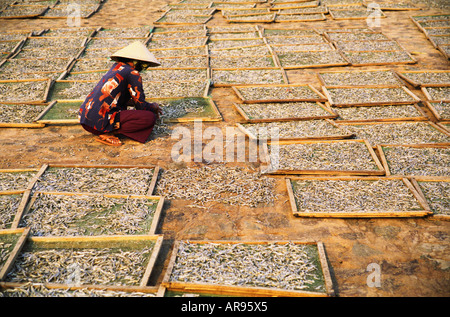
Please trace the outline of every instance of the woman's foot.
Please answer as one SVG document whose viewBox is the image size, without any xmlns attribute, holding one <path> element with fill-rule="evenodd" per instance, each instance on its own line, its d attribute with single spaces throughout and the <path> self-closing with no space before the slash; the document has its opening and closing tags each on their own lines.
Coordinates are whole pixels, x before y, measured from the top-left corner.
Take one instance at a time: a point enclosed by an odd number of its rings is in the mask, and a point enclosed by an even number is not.
<svg viewBox="0 0 450 317">
<path fill-rule="evenodd" d="M 122 145 L 122 143 L 118 137 L 110 135 L 102 134 L 104 135 L 99 135 L 99 137 L 95 139 L 96 141 L 109 145 L 114 146 L 118 146 Z"/>
</svg>

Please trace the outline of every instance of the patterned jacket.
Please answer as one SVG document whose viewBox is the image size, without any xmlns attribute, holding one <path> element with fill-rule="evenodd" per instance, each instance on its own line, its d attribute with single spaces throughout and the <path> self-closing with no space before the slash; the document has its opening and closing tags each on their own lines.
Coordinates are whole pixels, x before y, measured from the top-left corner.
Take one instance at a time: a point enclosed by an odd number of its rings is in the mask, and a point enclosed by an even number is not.
<svg viewBox="0 0 450 317">
<path fill-rule="evenodd" d="M 97 84 L 93 90 L 86 98 L 79 110 L 80 123 L 91 127 L 99 131 L 107 133 L 113 130 L 116 122 L 119 122 L 119 111 L 127 110 L 130 100 L 136 109 L 141 110 L 155 111 L 156 103 L 152 103 L 146 102 L 142 84 L 142 79 L 138 71 L 128 64 L 118 62 L 113 65 Z"/>
</svg>

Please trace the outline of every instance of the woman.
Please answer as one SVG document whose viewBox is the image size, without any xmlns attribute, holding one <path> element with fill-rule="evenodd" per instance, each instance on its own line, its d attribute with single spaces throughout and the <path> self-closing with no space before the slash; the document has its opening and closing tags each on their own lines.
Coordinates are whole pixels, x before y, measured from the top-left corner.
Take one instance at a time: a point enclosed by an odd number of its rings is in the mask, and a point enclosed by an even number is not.
<svg viewBox="0 0 450 317">
<path fill-rule="evenodd" d="M 113 134 L 121 134 L 139 142 L 145 143 L 152 131 L 153 127 L 161 112 L 158 104 L 146 102 L 142 84 L 142 79 L 139 72 L 149 67 L 159 66 L 160 64 L 149 50 L 141 42 L 135 42 L 114 53 L 110 58 L 116 62 L 97 84 L 93 90 L 86 98 L 79 110 L 80 122 L 85 130 L 97 136 L 96 141 L 113 146 L 119 146 L 123 143 Z M 127 110 L 127 106 L 134 106 L 136 110 Z"/>
</svg>

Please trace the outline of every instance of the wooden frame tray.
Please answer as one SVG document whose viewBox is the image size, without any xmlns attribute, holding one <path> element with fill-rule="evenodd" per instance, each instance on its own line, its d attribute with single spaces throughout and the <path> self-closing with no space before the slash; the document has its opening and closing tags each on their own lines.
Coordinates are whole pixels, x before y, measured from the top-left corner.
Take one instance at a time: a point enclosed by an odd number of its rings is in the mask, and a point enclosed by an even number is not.
<svg viewBox="0 0 450 317">
<path fill-rule="evenodd" d="M 66 192 L 34 192 L 25 208 L 19 209 L 13 222 L 12 228 L 29 227 L 33 236 L 81 236 L 104 235 L 152 235 L 156 234 L 157 227 L 160 220 L 161 212 L 164 205 L 164 198 L 160 196 L 127 195 L 113 194 L 79 193 Z M 105 206 L 99 215 L 98 210 L 94 211 L 89 211 L 76 219 L 69 219 L 65 220 L 65 215 L 71 210 L 82 213 L 77 201 L 80 201 L 83 205 L 83 201 L 94 201 L 101 198 L 112 201 L 116 200 L 153 201 L 152 211 L 146 217 L 139 219 L 143 222 L 136 224 L 135 232 L 130 232 L 126 229 L 127 233 L 114 230 L 110 227 L 111 233 L 105 233 L 104 228 L 107 227 L 108 217 L 114 215 L 119 208 L 117 204 L 113 206 Z M 41 197 L 47 197 L 52 200 L 52 197 L 67 199 L 74 198 L 71 204 L 64 209 L 64 213 L 60 213 L 59 210 L 46 211 L 45 214 L 51 217 L 52 211 L 56 217 L 58 223 L 68 230 L 63 233 L 54 231 L 51 233 L 46 234 L 42 227 L 48 228 L 51 224 L 50 220 L 42 221 L 34 221 L 34 218 L 30 218 L 31 223 L 24 225 L 23 221 L 35 211 L 34 206 Z M 86 229 L 85 233 L 77 232 L 70 232 L 70 228 L 81 227 Z M 125 224 L 127 215 L 128 214 L 124 213 L 121 220 L 115 219 Z M 44 227 L 39 225 L 45 224 Z M 100 230 L 101 232 L 95 231 Z"/>
<path fill-rule="evenodd" d="M 168 118 L 164 116 L 164 107 L 162 107 L 163 111 L 161 118 L 164 122 L 168 122 L 177 123 L 197 121 L 212 122 L 217 122 L 223 120 L 222 116 L 215 103 L 211 97 L 190 97 L 186 98 L 170 98 L 164 99 L 160 98 L 154 99 L 147 99 L 147 101 L 151 102 L 153 101 L 162 104 L 167 103 L 176 105 L 178 101 L 186 100 L 200 103 L 203 110 L 198 113 L 187 113 L 180 117 L 170 117 Z"/>
<path fill-rule="evenodd" d="M 0 230 L 0 241 L 4 239 L 11 240 L 10 244 L 11 244 L 8 257 L 4 263 L 0 263 L 0 281 L 4 280 L 6 276 L 11 269 L 18 255 L 22 249 L 24 245 L 29 234 L 29 229 L 25 228 L 26 229 L 12 229 Z"/>
<path fill-rule="evenodd" d="M 337 114 L 331 110 L 328 106 L 318 102 L 297 102 L 287 103 L 281 102 L 283 103 L 272 103 L 250 104 L 233 104 L 234 109 L 243 117 L 246 122 L 251 122 L 255 123 L 260 122 L 291 121 L 300 120 L 328 119 L 333 119 L 337 118 Z M 283 112 L 282 116 L 274 116 L 265 118 L 249 114 L 247 108 L 257 107 L 258 106 L 262 106 L 266 108 L 279 108 Z M 307 108 L 304 116 L 292 115 L 286 114 L 286 108 L 295 108 L 297 104 L 308 104 L 308 107 L 317 108 L 321 114 L 312 114 Z"/>
<path fill-rule="evenodd" d="M 403 177 L 355 177 L 351 176 L 345 177 L 313 177 L 304 176 L 295 178 L 286 178 L 286 184 L 291 208 L 293 215 L 298 217 L 343 218 L 362 218 L 385 217 L 422 217 L 431 214 L 429 206 L 419 193 L 415 189 L 408 179 Z M 368 211 L 363 209 L 359 210 L 350 209 L 348 202 L 348 197 L 335 196 L 336 200 L 345 199 L 345 201 L 340 204 L 336 201 L 337 206 L 345 205 L 345 209 L 340 207 L 329 211 L 324 207 L 314 207 L 314 200 L 312 210 L 305 206 L 308 211 L 299 207 L 297 198 L 295 194 L 295 184 L 302 181 L 313 184 L 322 182 L 326 185 L 328 181 L 336 184 L 340 183 L 342 186 L 336 186 L 350 195 L 351 199 L 359 202 L 369 200 L 369 198 L 359 198 L 358 192 L 362 186 L 352 187 L 345 186 L 344 184 L 349 184 L 363 182 L 379 182 L 379 184 L 384 182 L 393 184 L 399 183 L 404 187 L 402 192 L 399 188 L 390 197 L 384 198 L 378 195 L 383 191 L 377 192 L 377 187 L 371 188 L 367 191 L 375 195 L 374 199 L 378 202 L 385 199 L 388 206 L 397 199 L 400 194 L 402 198 L 409 193 L 412 197 L 407 197 L 414 199 L 417 210 L 413 209 L 399 210 L 379 210 L 372 207 Z M 327 197 L 326 190 L 318 190 Z M 329 201 L 323 197 L 317 200 Z M 368 194 L 364 189 L 363 194 Z M 305 195 L 309 195 L 306 191 Z M 329 207 L 336 207 L 334 205 Z"/>
<path fill-rule="evenodd" d="M 24 14 L 17 13 L 12 15 L 5 15 L 7 16 L 0 15 L 0 19 L 21 19 L 34 18 L 39 16 L 45 13 L 49 8 L 48 6 L 40 5 L 15 5 L 13 1 L 12 3 L 2 10 L 0 10 L 2 13 L 9 10 L 9 9 L 13 11 L 14 13 L 14 9 L 17 8 L 17 9 L 22 7 L 33 7 L 37 10 L 32 13 Z"/>
<path fill-rule="evenodd" d="M 329 88 L 339 87 L 344 88 L 363 87 L 376 88 L 382 85 L 403 86 L 403 83 L 397 73 L 389 69 L 366 69 L 368 70 L 346 71 L 321 71 L 317 72 L 317 76 L 322 86 Z M 362 81 L 353 85 L 352 80 L 358 80 L 360 76 Z M 326 79 L 327 75 L 334 76 L 337 78 Z M 378 74 L 382 74 L 380 78 L 376 78 Z"/>
<path fill-rule="evenodd" d="M 43 111 L 46 106 L 42 104 L 22 104 L 24 105 L 18 104 L 4 104 L 0 103 L 0 113 L 2 112 L 1 109 L 5 107 L 9 107 L 13 108 L 16 107 L 19 109 L 16 111 L 12 110 L 12 114 L 17 114 L 17 118 L 26 119 L 25 122 L 22 119 L 21 122 L 12 122 L 4 121 L 4 117 L 0 114 L 0 128 L 41 128 L 45 126 L 45 124 L 37 121 L 39 118 L 39 116 L 32 112 L 30 118 L 27 112 L 27 108 L 35 107 L 39 111 Z"/>
<path fill-rule="evenodd" d="M 59 101 L 70 102 L 83 101 L 86 97 L 92 90 L 95 86 L 99 80 L 56 80 L 53 84 L 51 89 L 49 93 L 50 98 L 48 99 L 51 101 Z M 69 96 L 64 93 L 65 89 L 69 89 L 70 95 Z M 72 87 L 76 85 L 81 86 L 76 89 Z"/>
<path fill-rule="evenodd" d="M 397 71 L 396 72 L 398 76 L 408 83 L 416 88 L 425 87 L 441 87 L 450 86 L 450 70 L 431 70 L 409 71 Z M 433 77 L 434 73 L 438 76 L 440 74 L 448 74 L 449 77 L 449 81 L 445 81 L 443 82 L 439 81 L 435 81 Z M 414 75 L 421 75 L 422 73 L 425 77 L 422 79 L 418 78 L 414 78 Z M 426 79 L 427 74 L 431 76 Z M 409 75 L 413 78 L 407 76 Z"/>
<path fill-rule="evenodd" d="M 414 94 L 407 88 L 403 86 L 400 87 L 396 86 L 389 86 L 367 87 L 353 87 L 349 88 L 345 86 L 344 87 L 338 86 L 334 86 L 333 88 L 329 88 L 322 86 L 323 93 L 327 97 L 329 102 L 331 106 L 341 107 L 358 106 L 383 105 L 396 105 L 417 103 L 422 100 Z M 356 101 L 350 101 L 346 102 L 342 101 L 338 102 L 333 100 L 333 96 L 331 93 L 331 91 L 336 89 L 345 90 L 349 93 L 353 90 L 356 95 L 362 97 L 362 93 L 356 93 L 359 91 L 366 93 L 370 91 L 377 91 L 377 93 L 368 97 L 372 100 L 369 100 L 360 99 Z M 399 93 L 405 94 L 411 99 L 405 100 L 406 99 L 394 101 L 394 100 L 382 99 L 385 97 L 386 89 L 391 89 L 399 91 Z"/>
<path fill-rule="evenodd" d="M 145 261 L 145 269 L 141 277 L 138 285 L 129 285 L 137 287 L 145 287 L 154 268 L 155 263 L 160 251 L 163 239 L 163 235 L 139 235 L 133 236 L 129 235 L 121 236 L 114 236 L 64 237 L 29 237 L 22 249 L 22 252 L 35 252 L 49 250 L 59 250 L 70 249 L 74 252 L 79 250 L 88 249 L 97 249 L 101 250 L 107 248 L 117 252 L 120 250 L 139 250 L 147 247 L 151 247 L 151 252 Z M 114 284 L 114 280 L 108 283 L 96 284 L 80 283 L 81 284 L 75 286 L 83 286 L 87 288 L 94 286 L 98 286 L 108 284 L 104 286 L 115 286 L 120 287 L 121 285 Z M 6 282 L 14 282 L 14 275 L 12 269 Z M 69 285 L 67 281 L 64 283 L 50 283 L 65 286 Z M 33 280 L 30 282 L 37 282 L 40 280 Z M 44 286 L 49 282 L 43 282 Z"/>
<path fill-rule="evenodd" d="M 299 144 L 300 146 L 304 145 L 304 149 L 302 149 L 302 155 L 296 158 L 296 164 L 301 159 L 307 164 L 311 163 L 311 167 L 291 168 L 280 168 L 279 164 L 283 159 L 278 153 L 275 158 L 277 160 L 273 163 L 267 142 L 263 144 L 263 150 L 265 157 L 265 162 L 269 162 L 266 167 L 262 167 L 262 173 L 269 174 L 279 174 L 283 175 L 290 174 L 323 175 L 385 175 L 385 170 L 378 158 L 371 145 L 365 140 L 356 140 L 326 140 L 304 141 L 280 141 L 277 143 L 271 143 L 271 146 L 276 145 L 278 152 L 281 146 Z M 321 159 L 313 154 L 323 152 L 321 147 L 330 148 L 330 154 L 321 154 L 323 161 L 318 163 L 319 167 L 314 167 L 314 160 Z M 358 168 L 356 160 L 348 157 L 355 154 L 357 158 L 361 158 L 365 160 L 361 162 Z M 336 161 L 332 163 L 336 165 L 330 169 L 330 159 L 337 159 L 342 162 Z M 341 165 L 347 164 L 351 160 L 350 168 Z M 288 148 L 289 154 L 295 154 L 293 150 Z M 306 151 L 312 152 L 306 156 Z M 324 168 L 325 164 L 329 169 Z M 330 155 L 335 154 L 334 158 Z"/>
<path fill-rule="evenodd" d="M 75 184 L 77 177 L 79 180 L 82 176 L 81 174 L 75 175 L 77 174 L 72 175 L 71 181 L 67 180 L 67 183 L 61 188 L 56 184 L 52 184 L 51 189 L 41 188 L 38 184 L 45 181 L 45 174 L 53 169 L 70 169 L 74 170 L 78 169 L 82 170 L 95 169 L 100 169 L 105 171 L 108 169 L 121 169 L 125 170 L 136 169 L 153 169 L 151 179 L 148 184 L 148 187 L 140 192 L 132 192 L 126 191 L 129 189 L 132 179 L 130 175 L 127 176 L 128 186 L 124 189 L 116 189 L 117 193 L 124 194 L 141 195 L 152 196 L 155 188 L 160 168 L 157 166 L 146 166 L 124 165 L 84 165 L 80 164 L 78 165 L 74 164 L 70 165 L 58 164 L 44 164 L 35 176 L 36 180 L 29 189 L 40 191 L 59 192 L 80 192 L 103 193 L 99 187 L 94 187 L 95 185 L 94 179 L 90 179 L 88 183 L 83 185 L 86 190 L 70 190 L 64 189 L 64 186 Z M 109 194 L 113 194 L 114 192 L 111 187 L 105 190 Z M 105 174 L 102 177 L 103 181 L 105 181 Z M 111 173 L 107 174 L 111 176 Z"/>
<path fill-rule="evenodd" d="M 326 97 L 311 85 L 303 85 L 288 84 L 284 85 L 258 85 L 236 86 L 232 86 L 232 89 L 237 96 L 244 104 L 255 103 L 266 103 L 289 102 L 299 102 L 303 101 L 308 102 L 323 102 L 328 101 Z M 263 97 L 254 99 L 250 99 L 245 97 L 245 90 L 258 90 L 266 90 L 269 95 L 269 99 Z M 294 97 L 295 89 L 306 90 L 306 92 L 312 95 L 312 97 L 302 96 Z M 277 90 L 284 90 L 285 88 L 288 92 L 288 96 L 292 92 L 293 93 L 292 97 L 289 96 L 285 99 L 283 99 L 281 95 L 277 97 Z"/>
<path fill-rule="evenodd" d="M 334 296 L 334 291 L 329 268 L 325 253 L 324 247 L 321 242 L 306 242 L 308 243 L 293 241 L 294 242 L 284 241 L 238 241 L 191 241 L 187 243 L 196 244 L 200 246 L 208 244 L 227 247 L 227 244 L 238 246 L 238 244 L 259 246 L 263 248 L 266 244 L 268 248 L 273 243 L 280 245 L 291 243 L 298 245 L 306 245 L 311 249 L 315 259 L 314 263 L 321 280 L 320 284 L 321 291 L 290 290 L 273 287 L 264 287 L 240 286 L 217 283 L 193 282 L 171 281 L 171 277 L 176 273 L 177 267 L 177 256 L 180 256 L 181 248 L 181 244 L 186 243 L 183 241 L 176 241 L 172 253 L 167 270 L 161 285 L 165 289 L 172 291 L 190 292 L 222 295 L 241 296 L 279 296 L 283 297 L 288 296 Z M 217 255 L 217 259 L 220 259 L 220 255 Z M 243 274 L 246 271 L 242 270 Z"/>
<path fill-rule="evenodd" d="M 41 113 L 36 120 L 37 123 L 46 125 L 49 124 L 79 124 L 78 111 L 82 103 L 81 99 L 80 101 L 67 102 L 61 101 L 54 101 L 49 104 Z"/>
<path fill-rule="evenodd" d="M 354 52 L 346 51 L 342 52 L 342 53 L 352 66 L 374 66 L 393 65 L 414 64 L 418 62 L 408 51 L 403 50 L 401 51 L 366 51 Z M 356 58 L 356 59 L 351 56 L 361 56 Z"/>
<path fill-rule="evenodd" d="M 311 51 L 301 52 L 281 53 L 277 53 L 277 57 L 280 65 L 285 69 L 292 69 L 315 68 L 344 66 L 346 66 L 350 64 L 346 57 L 338 50 L 330 50 L 326 51 Z M 314 54 L 320 58 L 326 55 L 330 55 L 331 60 L 323 62 L 319 61 L 311 61 L 311 58 L 314 58 Z M 285 59 L 290 57 L 295 60 L 291 62 L 286 62 Z M 305 63 L 301 63 L 304 59 Z"/>
<path fill-rule="evenodd" d="M 384 122 L 407 121 L 425 121 L 429 120 L 427 114 L 416 104 L 412 104 L 410 105 L 402 105 L 388 106 L 384 105 L 380 106 L 370 106 L 348 107 L 333 107 L 332 111 L 336 112 L 338 116 L 335 123 L 349 123 L 364 122 L 368 123 L 373 122 Z"/>
<path fill-rule="evenodd" d="M 261 14 L 245 15 L 240 15 L 228 16 L 224 17 L 227 22 L 230 23 L 271 23 L 275 21 L 277 13 L 259 13 Z"/>
<path fill-rule="evenodd" d="M 319 21 L 323 21 L 327 20 L 327 19 L 324 13 L 277 13 L 274 22 L 284 23 L 289 22 L 308 22 Z"/>
<path fill-rule="evenodd" d="M 414 186 L 417 191 L 428 204 L 430 208 L 433 213 L 433 218 L 449 221 L 450 220 L 450 216 L 449 212 L 450 208 L 445 207 L 449 205 L 450 193 L 443 187 L 437 189 L 432 188 L 428 189 L 420 184 L 434 183 L 438 184 L 441 183 L 445 183 L 450 185 L 450 178 L 428 177 L 415 177 L 411 178 L 411 182 Z M 438 194 L 443 194 L 443 196 L 438 196 Z"/>
<path fill-rule="evenodd" d="M 338 124 L 346 127 L 351 131 L 359 138 L 365 139 L 374 146 L 381 144 L 412 144 L 431 145 L 450 146 L 450 134 L 445 130 L 430 121 L 397 121 L 393 122 L 356 122 L 338 123 Z M 411 141 L 407 141 L 413 133 L 417 134 L 418 138 Z M 357 129 L 351 129 L 352 125 Z M 370 127 L 376 127 L 372 131 Z M 388 140 L 383 138 L 388 138 Z"/>
<path fill-rule="evenodd" d="M 153 96 L 145 98 L 148 100 L 160 99 L 179 98 L 190 98 L 199 97 L 208 98 L 211 84 L 211 80 L 180 81 L 149 82 L 143 82 L 144 90 L 147 96 Z M 192 90 L 188 89 L 192 87 Z"/>
<path fill-rule="evenodd" d="M 441 177 L 450 177 L 450 172 L 448 163 L 440 159 L 439 155 L 443 155 L 444 158 L 449 156 L 450 153 L 442 154 L 449 151 L 448 147 L 435 145 L 392 145 L 382 144 L 377 146 L 377 151 L 380 155 L 381 161 L 386 171 L 386 176 L 395 175 L 399 175 L 407 177 L 420 177 L 424 176 Z M 400 152 L 392 155 L 388 152 L 391 150 Z"/>
<path fill-rule="evenodd" d="M 352 138 L 355 134 L 350 133 L 345 129 L 343 129 L 332 120 L 328 119 L 321 120 L 304 120 L 290 121 L 274 122 L 252 123 L 237 123 L 238 129 L 248 136 L 250 140 L 256 141 L 257 140 L 265 140 L 271 144 L 271 127 L 279 127 L 278 135 L 278 140 L 283 141 L 291 140 L 292 141 L 315 140 L 335 140 Z M 324 125 L 325 129 L 336 130 L 328 135 L 326 131 L 322 134 L 308 135 L 304 130 L 310 129 L 307 131 L 313 130 L 313 134 L 319 132 Z M 290 129 L 299 133 L 301 135 L 295 135 L 287 136 L 283 135 L 283 128 Z M 261 128 L 263 136 L 258 133 Z M 309 125 L 313 127 L 313 128 L 307 126 Z"/>
<path fill-rule="evenodd" d="M 5 104 L 21 104 L 25 103 L 32 104 L 40 104 L 46 102 L 49 94 L 50 89 L 52 86 L 52 80 L 45 78 L 44 79 L 12 80 L 6 80 L 0 81 L 0 87 L 3 85 L 17 85 L 25 89 L 26 89 L 25 83 L 33 83 L 40 82 L 43 84 L 43 88 L 40 92 L 41 96 L 35 96 L 26 97 L 26 93 L 24 99 L 17 99 L 14 97 L 12 97 L 12 100 L 8 100 L 4 99 L 0 100 L 0 103 Z M 16 97 L 19 98 L 21 97 Z"/>
<path fill-rule="evenodd" d="M 244 86 L 262 84 L 290 84 L 284 68 L 273 67 L 275 68 L 255 69 L 240 68 L 232 69 L 211 69 L 211 75 L 212 83 L 213 87 L 221 87 Z M 265 77 L 260 83 L 256 82 L 252 79 L 256 79 L 260 80 L 261 74 L 265 71 L 275 71 L 278 78 L 270 78 L 270 83 Z M 226 73 L 232 74 L 233 73 L 237 73 L 237 78 L 227 79 Z M 215 76 L 215 75 L 219 74 L 219 77 Z M 249 74 L 253 73 L 254 75 Z"/>
<path fill-rule="evenodd" d="M 0 282 L 0 294 L 5 293 L 14 292 L 14 290 L 19 290 L 16 292 L 25 293 L 22 297 L 56 297 L 60 296 L 65 297 L 110 297 L 114 296 L 121 297 L 128 297 L 128 293 L 132 297 L 157 297 L 158 287 L 154 286 L 115 286 L 93 285 L 86 286 L 64 285 L 51 283 L 47 283 L 44 285 L 41 283 L 24 283 Z M 30 287 L 33 292 L 27 292 Z"/>
</svg>

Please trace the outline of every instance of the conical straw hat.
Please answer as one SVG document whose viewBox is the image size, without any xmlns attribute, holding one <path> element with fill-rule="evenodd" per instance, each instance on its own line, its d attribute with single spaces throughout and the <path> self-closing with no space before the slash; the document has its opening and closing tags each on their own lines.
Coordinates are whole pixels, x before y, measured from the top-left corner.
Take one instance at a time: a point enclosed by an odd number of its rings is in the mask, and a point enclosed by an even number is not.
<svg viewBox="0 0 450 317">
<path fill-rule="evenodd" d="M 136 41 L 121 49 L 111 55 L 111 59 L 115 60 L 115 58 L 119 57 L 142 61 L 149 63 L 152 66 L 159 66 L 161 65 L 157 60 L 154 55 L 150 52 L 144 44 L 138 41 Z"/>
</svg>

